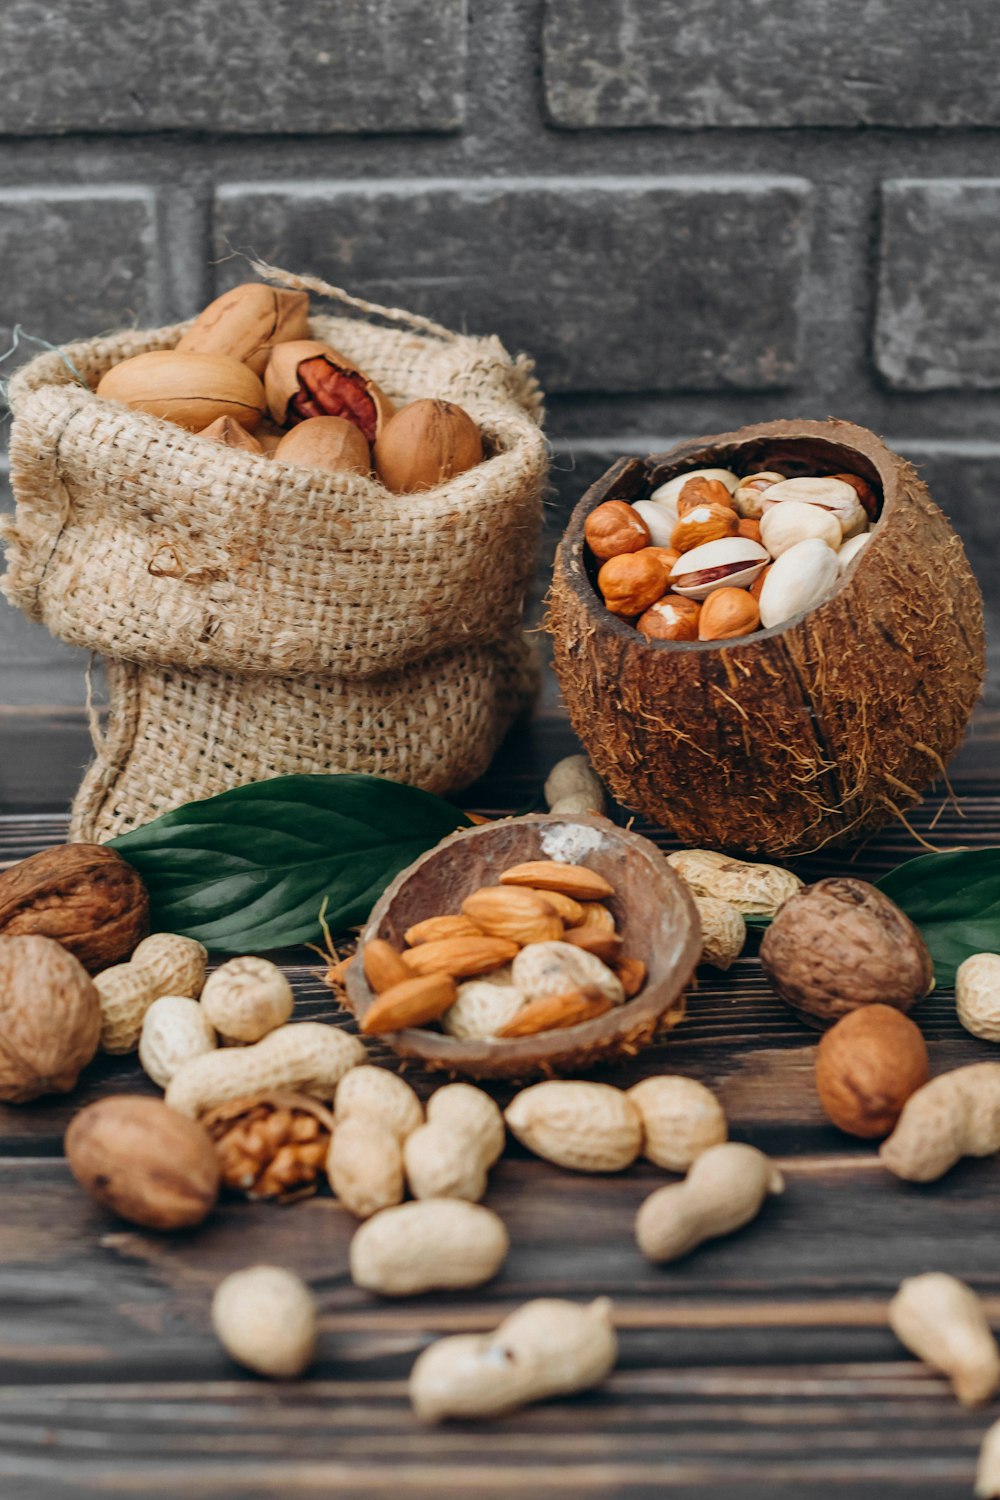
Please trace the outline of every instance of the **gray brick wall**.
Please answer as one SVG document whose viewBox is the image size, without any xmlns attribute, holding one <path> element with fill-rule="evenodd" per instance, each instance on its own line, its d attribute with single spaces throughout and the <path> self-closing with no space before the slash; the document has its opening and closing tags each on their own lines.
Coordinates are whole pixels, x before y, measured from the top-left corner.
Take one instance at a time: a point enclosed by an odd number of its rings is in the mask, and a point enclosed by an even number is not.
<svg viewBox="0 0 1000 1500">
<path fill-rule="evenodd" d="M 996 395 L 1000 385 L 1000 35 L 993 0 L 944 7 L 934 0 L 703 0 L 315 0 L 314 4 L 161 0 L 153 10 L 135 0 L 20 0 L 0 8 L 0 340 L 16 322 L 47 340 L 71 339 L 124 323 L 184 317 L 246 272 L 232 252 L 252 252 L 533 351 L 546 389 L 556 468 L 543 566 L 569 506 L 613 456 L 768 417 L 839 415 L 874 427 L 923 467 L 934 493 L 966 538 L 993 613 L 1000 614 L 995 488 L 1000 452 Z M 0 705 L 81 704 L 84 661 L 0 604 Z"/>
</svg>

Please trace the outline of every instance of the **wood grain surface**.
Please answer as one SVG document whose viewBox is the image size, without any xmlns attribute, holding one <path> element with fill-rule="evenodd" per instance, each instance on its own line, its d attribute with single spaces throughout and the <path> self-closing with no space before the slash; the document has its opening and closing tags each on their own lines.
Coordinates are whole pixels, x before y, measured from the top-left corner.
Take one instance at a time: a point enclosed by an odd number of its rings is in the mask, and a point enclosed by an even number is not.
<svg viewBox="0 0 1000 1500">
<path fill-rule="evenodd" d="M 134 1229 L 95 1207 L 75 1186 L 62 1159 L 62 1132 L 77 1107 L 110 1092 L 156 1092 L 131 1057 L 95 1061 L 72 1097 L 0 1110 L 0 1500 L 151 1496 L 197 1500 L 276 1500 L 324 1494 L 421 1500 L 474 1497 L 744 1497 L 748 1500 L 872 1500 L 885 1495 L 951 1500 L 970 1495 L 979 1440 L 1000 1404 L 972 1414 L 957 1407 L 945 1382 L 909 1357 L 886 1327 L 886 1302 L 904 1275 L 941 1268 L 970 1280 L 1000 1327 L 1000 1172 L 994 1159 L 963 1163 L 939 1183 L 920 1188 L 897 1181 L 881 1168 L 872 1147 L 841 1135 L 823 1120 L 811 1082 L 815 1038 L 771 992 L 752 954 L 724 974 L 702 969 L 683 1024 L 664 1043 L 594 1075 L 622 1085 L 664 1070 L 696 1076 L 719 1091 L 736 1137 L 777 1156 L 788 1184 L 748 1229 L 669 1267 L 652 1267 L 636 1251 L 631 1224 L 642 1198 L 669 1178 L 648 1163 L 600 1180 L 553 1169 L 512 1144 L 492 1175 L 488 1201 L 508 1223 L 513 1247 L 500 1277 L 480 1290 L 387 1302 L 355 1289 L 347 1272 L 347 1249 L 355 1224 L 328 1195 L 282 1209 L 228 1198 L 202 1229 L 169 1237 Z M 440 1333 L 489 1328 L 520 1301 L 542 1294 L 613 1297 L 622 1346 L 619 1367 L 601 1390 L 537 1407 L 500 1421 L 425 1429 L 411 1416 L 405 1384 L 414 1356 Z M 307 1277 L 322 1309 L 319 1359 L 306 1380 L 278 1386 L 239 1372 L 211 1335 L 207 1312 L 214 1287 L 229 1270 L 261 1260 L 288 1265 Z M 939 846 L 1000 844 L 1000 720 L 982 717 L 954 769 L 961 809 L 934 797 L 913 813 L 912 826 Z M 537 796 L 547 765 L 574 744 L 555 717 L 512 740 L 491 775 L 462 801 L 487 813 L 525 809 Z M 933 1072 L 997 1055 L 958 1026 L 951 993 L 937 991 L 914 1012 L 928 1039 Z M 921 851 L 906 828 L 896 826 L 858 850 L 798 862 L 806 879 L 839 870 L 870 877 Z M 64 838 L 65 818 L 52 811 L 0 817 L 0 866 Z M 296 1017 L 350 1024 L 320 979 L 318 961 L 306 951 L 281 956 L 297 994 Z M 45 757 L 5 756 L 0 776 L 27 789 Z M 425 1093 L 433 1083 L 412 1067 L 406 1075 Z M 376 1045 L 374 1060 L 395 1066 L 390 1049 Z"/>
</svg>

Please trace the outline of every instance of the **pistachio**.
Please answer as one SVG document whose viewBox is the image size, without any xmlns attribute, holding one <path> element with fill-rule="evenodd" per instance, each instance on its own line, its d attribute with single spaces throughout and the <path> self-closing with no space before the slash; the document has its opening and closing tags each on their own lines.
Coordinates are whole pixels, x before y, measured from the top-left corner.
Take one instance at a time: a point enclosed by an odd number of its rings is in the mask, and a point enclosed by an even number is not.
<svg viewBox="0 0 1000 1500">
<path fill-rule="evenodd" d="M 801 501 L 790 499 L 769 509 L 761 519 L 761 534 L 763 544 L 775 559 L 790 548 L 803 541 L 815 538 L 826 544 L 834 552 L 838 551 L 843 538 L 839 521 L 823 508 Z"/>
<path fill-rule="evenodd" d="M 844 542 L 837 555 L 838 565 L 841 572 L 845 572 L 852 562 L 870 541 L 872 532 L 864 532 Z"/>
<path fill-rule="evenodd" d="M 766 628 L 772 628 L 819 605 L 831 592 L 839 576 L 838 556 L 824 541 L 814 538 L 798 542 L 782 553 L 769 570 L 759 600 L 761 623 Z"/>
<path fill-rule="evenodd" d="M 704 599 L 715 589 L 726 586 L 748 587 L 771 558 L 764 546 L 749 539 L 730 537 L 705 543 L 685 553 L 674 566 L 669 579 L 670 586 L 683 596 L 695 599 Z"/>
<path fill-rule="evenodd" d="M 800 502 L 816 506 L 836 517 L 840 525 L 843 539 L 850 538 L 865 530 L 868 518 L 856 490 L 845 481 L 834 477 L 800 477 L 782 481 L 767 490 L 765 500 L 766 508 L 792 501 Z"/>
<path fill-rule="evenodd" d="M 773 471 L 763 471 L 741 479 L 738 487 L 733 496 L 733 505 L 740 517 L 746 519 L 759 519 L 765 508 L 765 492 L 775 485 L 784 481 L 784 475 Z"/>
<path fill-rule="evenodd" d="M 651 544 L 659 548 L 669 548 L 670 538 L 675 522 L 674 516 L 666 507 L 659 505 L 650 499 L 633 502 L 629 509 L 637 513 L 647 527 Z"/>
</svg>

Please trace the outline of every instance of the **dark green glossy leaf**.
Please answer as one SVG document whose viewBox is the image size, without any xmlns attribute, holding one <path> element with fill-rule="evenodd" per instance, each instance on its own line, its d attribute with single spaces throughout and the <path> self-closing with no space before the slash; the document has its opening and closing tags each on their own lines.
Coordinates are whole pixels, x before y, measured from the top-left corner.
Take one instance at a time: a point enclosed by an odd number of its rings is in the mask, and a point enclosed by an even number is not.
<svg viewBox="0 0 1000 1500">
<path fill-rule="evenodd" d="M 140 873 L 149 891 L 154 929 L 195 937 L 216 953 L 238 953 L 289 946 L 318 937 L 318 913 L 325 898 L 328 902 L 327 921 L 335 931 L 361 922 L 388 883 L 422 853 L 471 820 L 448 803 L 432 795 L 383 778 L 348 774 L 280 777 L 251 784 L 175 810 L 110 842 Z"/>
<path fill-rule="evenodd" d="M 953 985 L 958 964 L 975 952 L 1000 952 L 1000 848 L 994 847 L 920 856 L 900 866 L 874 883 L 918 925 L 933 957 L 938 984 Z"/>
</svg>

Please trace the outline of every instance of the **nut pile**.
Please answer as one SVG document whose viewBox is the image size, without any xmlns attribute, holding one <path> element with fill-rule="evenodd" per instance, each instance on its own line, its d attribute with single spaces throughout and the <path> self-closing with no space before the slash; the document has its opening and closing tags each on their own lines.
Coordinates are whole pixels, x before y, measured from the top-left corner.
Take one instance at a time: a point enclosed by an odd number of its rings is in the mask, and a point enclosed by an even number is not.
<svg viewBox="0 0 1000 1500">
<path fill-rule="evenodd" d="M 219 297 L 205 308 L 173 349 L 148 351 L 115 364 L 99 381 L 96 395 L 175 423 L 219 445 L 311 469 L 376 477 L 389 492 L 400 494 L 427 490 L 479 464 L 484 458 L 481 431 L 465 410 L 446 400 L 419 398 L 398 410 L 373 379 L 333 347 L 310 336 L 307 293 L 278 290 L 260 283 L 246 283 Z"/>
<path fill-rule="evenodd" d="M 592 511 L 585 524 L 586 543 L 599 566 L 597 585 L 606 607 L 649 639 L 681 642 L 730 640 L 778 625 L 822 603 L 870 538 L 878 513 L 878 497 L 865 479 L 848 473 L 788 479 L 778 471 L 764 470 L 740 477 L 729 469 L 707 468 L 680 474 L 637 502 L 607 500 Z"/>
<path fill-rule="evenodd" d="M 363 952 L 364 973 L 376 997 L 360 1022 L 364 1034 L 380 1034 L 439 1022 L 445 1032 L 460 1039 L 485 1038 L 503 1040 L 574 1026 L 601 1015 L 639 994 L 646 980 L 646 964 L 622 953 L 623 941 L 608 903 L 615 890 L 598 872 L 582 866 L 539 859 L 503 870 L 497 885 L 480 888 L 463 901 L 460 913 L 435 915 L 408 928 L 402 952 L 380 937 L 368 941 Z"/>
</svg>

